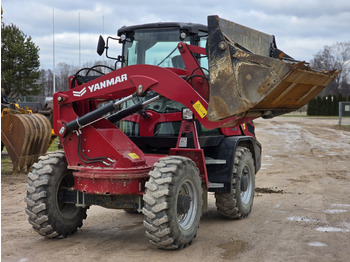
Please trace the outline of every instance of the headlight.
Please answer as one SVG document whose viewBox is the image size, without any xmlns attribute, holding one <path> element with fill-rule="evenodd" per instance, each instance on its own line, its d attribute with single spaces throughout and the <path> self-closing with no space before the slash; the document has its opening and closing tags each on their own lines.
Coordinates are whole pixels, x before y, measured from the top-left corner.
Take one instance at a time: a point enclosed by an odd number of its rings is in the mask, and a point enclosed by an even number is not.
<svg viewBox="0 0 350 262">
<path fill-rule="evenodd" d="M 126 40 L 126 35 L 124 34 L 123 33 L 120 37 L 120 39 L 122 42 Z"/>
</svg>

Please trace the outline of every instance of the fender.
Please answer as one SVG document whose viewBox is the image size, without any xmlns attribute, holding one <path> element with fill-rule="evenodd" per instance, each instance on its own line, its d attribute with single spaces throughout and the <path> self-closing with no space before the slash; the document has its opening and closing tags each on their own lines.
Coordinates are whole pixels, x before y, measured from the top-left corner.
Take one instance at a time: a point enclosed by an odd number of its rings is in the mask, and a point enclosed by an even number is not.
<svg viewBox="0 0 350 262">
<path fill-rule="evenodd" d="M 209 182 L 214 183 L 223 183 L 225 187 L 221 188 L 213 188 L 209 189 L 210 192 L 225 193 L 231 193 L 232 187 L 232 177 L 233 173 L 234 157 L 236 150 L 237 146 L 243 146 L 248 148 L 251 152 L 253 157 L 255 168 L 255 173 L 257 173 L 261 166 L 261 153 L 262 149 L 261 145 L 255 138 L 248 136 L 230 136 L 223 139 L 218 146 L 211 150 L 213 152 L 206 152 L 206 154 L 214 159 L 219 159 L 226 160 L 226 164 L 207 165 L 208 178 Z"/>
</svg>

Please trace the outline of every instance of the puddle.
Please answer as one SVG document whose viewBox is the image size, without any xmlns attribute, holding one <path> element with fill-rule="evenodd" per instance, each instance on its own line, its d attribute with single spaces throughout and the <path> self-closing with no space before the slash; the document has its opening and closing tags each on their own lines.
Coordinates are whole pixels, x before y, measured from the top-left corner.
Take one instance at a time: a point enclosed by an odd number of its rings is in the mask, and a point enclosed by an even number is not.
<svg viewBox="0 0 350 262">
<path fill-rule="evenodd" d="M 341 228 L 335 227 L 320 227 L 316 228 L 316 231 L 323 232 L 350 232 L 348 229 Z"/>
<path fill-rule="evenodd" d="M 350 204 L 331 204 L 332 207 L 346 208 L 350 208 Z"/>
<path fill-rule="evenodd" d="M 227 243 L 217 246 L 224 250 L 224 252 L 222 256 L 222 258 L 227 259 L 231 259 L 238 255 L 238 254 L 243 252 L 249 250 L 249 244 L 241 240 L 233 240 Z"/>
<path fill-rule="evenodd" d="M 330 214 L 343 213 L 347 212 L 347 210 L 341 209 L 327 209 L 329 210 L 325 210 L 322 212 Z"/>
<path fill-rule="evenodd" d="M 274 158 L 270 155 L 263 155 L 264 158 L 268 158 L 271 159 Z"/>
<path fill-rule="evenodd" d="M 308 242 L 307 244 L 308 246 L 317 247 L 324 247 L 329 246 L 327 244 L 320 242 L 316 242 L 318 241 L 314 242 Z"/>
<path fill-rule="evenodd" d="M 273 164 L 267 163 L 263 163 L 260 165 L 265 166 L 273 166 Z"/>
<path fill-rule="evenodd" d="M 291 221 L 300 222 L 315 223 L 319 222 L 321 221 L 317 219 L 313 219 L 304 217 L 293 216 L 291 217 L 286 218 L 286 220 Z"/>
</svg>

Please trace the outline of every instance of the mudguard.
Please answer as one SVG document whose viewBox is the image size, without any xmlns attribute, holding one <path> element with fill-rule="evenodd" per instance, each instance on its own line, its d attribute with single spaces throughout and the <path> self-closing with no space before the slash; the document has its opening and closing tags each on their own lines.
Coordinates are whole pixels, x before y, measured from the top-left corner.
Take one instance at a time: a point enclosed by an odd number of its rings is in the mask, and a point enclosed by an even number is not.
<svg viewBox="0 0 350 262">
<path fill-rule="evenodd" d="M 226 160 L 226 164 L 207 165 L 208 179 L 210 183 L 223 183 L 225 187 L 217 188 L 210 188 L 209 191 L 211 192 L 226 193 L 231 193 L 232 187 L 232 183 L 233 165 L 235 152 L 238 145 L 246 147 L 252 152 L 255 168 L 255 173 L 257 173 L 261 166 L 261 152 L 262 148 L 260 143 L 252 137 L 248 136 L 233 136 L 229 137 L 225 137 L 218 146 L 213 149 L 215 150 L 210 149 L 204 154 L 214 159 Z"/>
</svg>

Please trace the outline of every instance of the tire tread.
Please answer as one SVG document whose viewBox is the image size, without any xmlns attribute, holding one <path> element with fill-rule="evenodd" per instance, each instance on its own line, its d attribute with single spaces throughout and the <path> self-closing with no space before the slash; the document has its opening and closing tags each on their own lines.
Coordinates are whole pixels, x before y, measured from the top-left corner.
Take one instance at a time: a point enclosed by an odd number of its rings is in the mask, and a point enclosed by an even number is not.
<svg viewBox="0 0 350 262">
<path fill-rule="evenodd" d="M 245 147 L 238 146 L 235 153 L 233 170 L 232 187 L 232 193 L 215 193 L 216 203 L 217 210 L 219 214 L 229 219 L 243 219 L 249 214 L 250 210 L 249 210 L 248 214 L 243 214 L 239 207 L 237 196 L 236 185 L 238 182 L 238 175 L 237 173 L 239 169 L 239 165 L 241 164 L 242 160 L 245 156 L 252 158 L 252 155 L 249 149 Z"/>
<path fill-rule="evenodd" d="M 60 168 L 66 168 L 66 163 L 65 156 L 63 151 L 58 151 L 54 152 L 50 152 L 43 156 L 39 157 L 39 161 L 33 164 L 33 169 L 28 175 L 28 183 L 26 187 L 27 191 L 27 196 L 23 199 L 27 205 L 25 211 L 28 216 L 28 220 L 29 222 L 37 233 L 48 238 L 61 238 L 69 236 L 75 233 L 82 225 L 82 220 L 86 218 L 86 209 L 82 209 L 79 214 L 82 219 L 76 223 L 76 225 L 60 228 L 55 228 L 57 224 L 57 219 L 50 208 L 49 197 L 50 197 L 55 171 L 60 173 Z"/>
<path fill-rule="evenodd" d="M 146 193 L 143 198 L 145 202 L 145 206 L 143 208 L 144 220 L 144 224 L 146 231 L 146 235 L 149 239 L 149 241 L 158 247 L 164 249 L 180 249 L 188 245 L 192 242 L 192 238 L 188 240 L 183 240 L 176 237 L 173 232 L 173 224 L 171 220 L 178 219 L 175 217 L 170 218 L 168 215 L 169 205 L 169 198 L 171 193 L 171 189 L 174 185 L 176 176 L 179 168 L 194 169 L 198 172 L 198 170 L 193 161 L 187 158 L 180 156 L 170 156 L 159 159 L 161 160 L 154 164 L 154 169 L 149 172 L 150 177 L 148 182 L 146 184 Z M 201 189 L 200 180 L 198 175 L 198 182 L 197 186 Z"/>
</svg>

